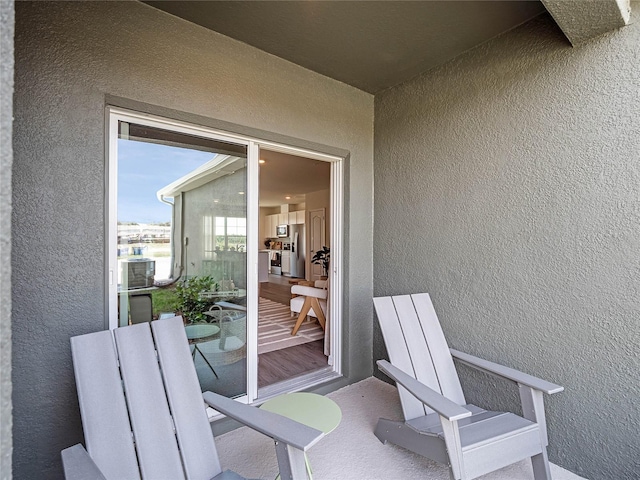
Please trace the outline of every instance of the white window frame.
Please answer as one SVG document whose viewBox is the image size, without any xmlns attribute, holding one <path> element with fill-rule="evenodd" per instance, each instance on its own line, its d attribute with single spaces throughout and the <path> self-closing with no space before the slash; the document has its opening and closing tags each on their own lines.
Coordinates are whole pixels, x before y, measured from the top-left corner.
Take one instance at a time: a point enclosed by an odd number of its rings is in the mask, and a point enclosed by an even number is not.
<svg viewBox="0 0 640 480">
<path fill-rule="evenodd" d="M 312 374 L 301 383 L 283 384 L 282 391 L 291 391 L 310 387 L 342 374 L 343 242 L 344 158 L 319 152 L 268 141 L 261 139 L 149 114 L 141 113 L 109 105 L 106 109 L 107 139 L 107 202 L 107 252 L 106 259 L 107 305 L 110 330 L 117 327 L 117 231 L 118 125 L 119 121 L 139 124 L 236 144 L 247 146 L 247 332 L 253 332 L 247 338 L 247 395 L 238 400 L 253 404 L 258 398 L 257 378 L 258 374 L 257 330 L 258 316 L 258 248 L 249 248 L 249 245 L 258 245 L 259 234 L 258 229 L 259 207 L 258 198 L 259 152 L 261 148 L 331 163 L 331 229 L 331 239 L 330 298 L 329 318 L 333 319 L 330 332 L 331 352 L 329 376 L 326 371 L 319 375 Z"/>
</svg>

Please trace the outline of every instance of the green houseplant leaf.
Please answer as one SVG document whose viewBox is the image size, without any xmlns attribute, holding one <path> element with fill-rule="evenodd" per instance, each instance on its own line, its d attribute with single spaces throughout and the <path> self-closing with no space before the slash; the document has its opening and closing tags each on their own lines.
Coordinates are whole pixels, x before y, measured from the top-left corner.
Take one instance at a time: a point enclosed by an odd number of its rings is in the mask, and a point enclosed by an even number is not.
<svg viewBox="0 0 640 480">
<path fill-rule="evenodd" d="M 313 264 L 322 265 L 324 275 L 326 276 L 328 275 L 328 271 L 330 259 L 330 250 L 328 246 L 323 246 L 321 250 L 316 251 L 311 260 Z"/>
</svg>

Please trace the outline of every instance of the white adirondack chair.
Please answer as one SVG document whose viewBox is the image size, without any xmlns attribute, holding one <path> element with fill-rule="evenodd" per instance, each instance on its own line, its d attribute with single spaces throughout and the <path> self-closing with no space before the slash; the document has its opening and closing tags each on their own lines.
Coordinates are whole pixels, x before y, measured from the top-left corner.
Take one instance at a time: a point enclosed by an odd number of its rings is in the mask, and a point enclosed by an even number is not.
<svg viewBox="0 0 640 480">
<path fill-rule="evenodd" d="M 324 433 L 284 417 L 243 404 L 211 392 L 201 393 L 183 324 L 180 316 L 119 328 L 113 332 L 105 331 L 73 337 L 71 343 L 76 382 L 86 446 L 86 451 L 80 443 L 61 452 L 66 479 L 184 479 L 234 480 L 243 478 L 229 470 L 223 471 L 218 458 L 211 429 L 206 412 L 206 405 L 274 439 L 280 474 L 283 479 L 307 479 L 304 452 L 322 437 Z"/>
<path fill-rule="evenodd" d="M 523 373 L 449 348 L 428 293 L 410 295 L 374 298 L 374 304 L 391 363 L 381 360 L 377 362 L 380 370 L 396 381 L 405 419 L 403 422 L 380 419 L 374 433 L 384 444 L 388 441 L 450 467 L 451 478 L 457 479 L 472 479 L 531 456 L 535 480 L 551 479 L 546 449 L 548 443 L 542 393 L 550 394 L 564 391 L 562 387 Z M 510 413 L 486 411 L 466 402 L 453 362 L 453 358 L 480 370 L 515 382 L 519 388 L 524 418 Z"/>
</svg>

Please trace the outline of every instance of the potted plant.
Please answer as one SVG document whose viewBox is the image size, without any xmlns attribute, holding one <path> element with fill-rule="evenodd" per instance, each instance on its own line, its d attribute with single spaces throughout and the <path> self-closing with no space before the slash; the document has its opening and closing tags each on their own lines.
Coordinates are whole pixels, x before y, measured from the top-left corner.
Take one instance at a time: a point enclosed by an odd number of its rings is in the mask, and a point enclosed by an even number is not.
<svg viewBox="0 0 640 480">
<path fill-rule="evenodd" d="M 317 265 L 321 265 L 323 269 L 323 279 L 326 279 L 328 275 L 328 271 L 330 258 L 330 250 L 328 246 L 323 246 L 321 250 L 316 251 L 312 258 L 312 263 Z"/>
<path fill-rule="evenodd" d="M 176 309 L 179 315 L 182 315 L 185 322 L 192 323 L 206 321 L 207 317 L 204 313 L 212 305 L 212 300 L 208 298 L 202 298 L 202 292 L 213 291 L 217 291 L 218 287 L 218 283 L 210 276 L 194 276 L 184 280 L 176 285 L 176 294 L 177 298 Z"/>
</svg>

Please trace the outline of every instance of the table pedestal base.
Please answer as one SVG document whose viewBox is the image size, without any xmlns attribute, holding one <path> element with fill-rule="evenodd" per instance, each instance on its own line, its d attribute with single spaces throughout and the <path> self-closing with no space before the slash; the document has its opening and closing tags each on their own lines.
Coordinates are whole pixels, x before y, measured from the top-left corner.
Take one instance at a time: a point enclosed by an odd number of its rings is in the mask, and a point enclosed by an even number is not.
<svg viewBox="0 0 640 480">
<path fill-rule="evenodd" d="M 219 378 L 217 374 L 214 369 L 201 350 L 199 349 L 197 344 L 194 344 L 194 349 L 192 353 L 192 356 L 195 364 L 195 358 L 196 352 L 200 354 L 200 355 L 209 367 L 214 374 L 217 380 Z"/>
</svg>

